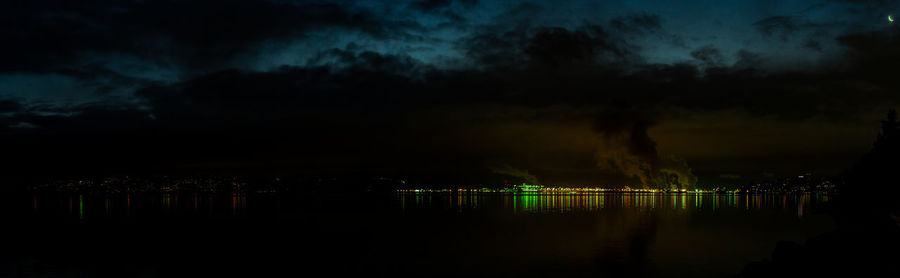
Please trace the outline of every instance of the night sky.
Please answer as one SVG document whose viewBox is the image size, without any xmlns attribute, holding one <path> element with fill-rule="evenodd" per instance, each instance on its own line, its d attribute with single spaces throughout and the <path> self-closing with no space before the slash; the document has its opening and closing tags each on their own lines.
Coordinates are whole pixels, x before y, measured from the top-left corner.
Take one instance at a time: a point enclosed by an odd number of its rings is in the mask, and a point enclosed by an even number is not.
<svg viewBox="0 0 900 278">
<path fill-rule="evenodd" d="M 12 1 L 0 3 L 0 148 L 4 172 L 25 176 L 152 172 L 204 172 L 333 175 L 361 174 L 412 177 L 425 181 L 480 183 L 499 175 L 548 184 L 652 183 L 658 173 L 675 173 L 686 182 L 709 184 L 806 173 L 829 175 L 840 174 L 870 148 L 878 130 L 878 120 L 899 102 L 897 69 L 900 63 L 900 23 L 891 23 L 887 16 L 900 12 L 900 1 L 731 1 L 501 1 L 479 0 L 371 1 Z"/>
</svg>

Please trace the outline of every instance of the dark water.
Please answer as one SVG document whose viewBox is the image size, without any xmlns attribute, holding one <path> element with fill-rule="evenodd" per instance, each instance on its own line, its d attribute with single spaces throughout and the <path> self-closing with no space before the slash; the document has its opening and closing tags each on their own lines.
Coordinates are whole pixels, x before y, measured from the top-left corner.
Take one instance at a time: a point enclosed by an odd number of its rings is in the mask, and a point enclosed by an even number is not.
<svg viewBox="0 0 900 278">
<path fill-rule="evenodd" d="M 517 276 L 532 277 L 728 277 L 740 271 L 748 263 L 769 258 L 778 241 L 800 242 L 833 229 L 833 220 L 821 212 L 830 204 L 828 195 L 605 194 L 581 195 L 441 194 L 342 195 L 313 197 L 250 195 L 176 194 L 89 195 L 63 194 L 5 196 L 4 229 L 11 244 L 5 248 L 0 276 L 74 277 L 241 276 L 261 277 L 310 274 L 427 277 Z"/>
</svg>

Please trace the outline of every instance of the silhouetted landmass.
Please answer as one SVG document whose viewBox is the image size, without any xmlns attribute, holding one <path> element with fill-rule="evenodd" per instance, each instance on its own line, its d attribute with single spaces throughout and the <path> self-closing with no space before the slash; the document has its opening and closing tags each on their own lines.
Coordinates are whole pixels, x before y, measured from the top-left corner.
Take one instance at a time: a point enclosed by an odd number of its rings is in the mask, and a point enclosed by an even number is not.
<svg viewBox="0 0 900 278">
<path fill-rule="evenodd" d="M 866 154 L 850 169 L 844 174 L 845 184 L 840 186 L 834 207 L 831 212 L 836 222 L 836 231 L 812 238 L 803 244 L 784 242 L 779 243 L 774 252 L 771 261 L 754 262 L 746 267 L 739 277 L 788 277 L 792 276 L 815 277 L 866 277 L 871 276 L 892 277 L 900 273 L 900 200 L 900 184 L 897 174 L 900 169 L 900 124 L 895 110 L 891 109 L 886 119 L 881 121 L 882 125 L 872 150 Z"/>
<path fill-rule="evenodd" d="M 733 186 L 723 186 L 715 188 L 718 191 L 724 190 L 742 193 L 796 193 L 811 192 L 834 193 L 842 180 L 830 177 L 815 175 L 811 173 L 804 173 L 798 175 L 765 179 L 745 184 Z"/>
<path fill-rule="evenodd" d="M 93 177 L 62 179 L 53 179 L 45 182 L 35 183 L 25 186 L 28 192 L 36 193 L 122 194 L 139 193 L 163 193 L 170 192 L 215 193 L 268 194 L 277 194 L 281 196 L 296 195 L 316 196 L 326 194 L 352 194 L 370 192 L 392 192 L 395 185 L 407 183 L 405 180 L 386 177 L 351 176 L 333 177 L 322 176 L 318 177 L 275 177 L 263 176 L 259 177 L 219 176 L 123 176 Z"/>
</svg>

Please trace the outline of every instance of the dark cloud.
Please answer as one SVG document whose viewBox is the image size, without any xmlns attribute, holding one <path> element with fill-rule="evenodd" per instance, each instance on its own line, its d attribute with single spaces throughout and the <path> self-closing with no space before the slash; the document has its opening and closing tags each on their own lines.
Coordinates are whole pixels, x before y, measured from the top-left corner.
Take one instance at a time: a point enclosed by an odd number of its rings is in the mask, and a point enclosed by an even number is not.
<svg viewBox="0 0 900 278">
<path fill-rule="evenodd" d="M 815 44 L 819 44 L 819 48 L 821 48 L 821 43 L 817 41 L 824 37 L 832 36 L 836 29 L 849 28 L 851 29 L 858 26 L 849 26 L 845 23 L 831 23 L 813 22 L 798 16 L 773 16 L 755 22 L 753 25 L 760 33 L 767 37 L 774 37 L 784 42 L 790 41 L 798 38 L 806 41 L 803 46 L 809 47 Z M 812 41 L 816 41 L 814 44 L 811 44 Z"/>
<path fill-rule="evenodd" d="M 39 113 L 19 113 L 10 118 L 16 121 L 26 123 L 35 128 L 41 128 L 37 132 L 45 132 L 49 135 L 59 134 L 64 135 L 75 135 L 100 136 L 117 133 L 128 130 L 137 130 L 148 126 L 151 119 L 146 112 L 130 107 L 112 107 L 101 105 L 88 105 L 86 106 L 72 108 L 70 115 L 43 115 Z"/>
<path fill-rule="evenodd" d="M 719 67 L 724 65 L 725 61 L 724 57 L 719 50 L 713 46 L 709 45 L 694 50 L 690 53 L 692 57 L 698 60 L 703 63 L 703 65 L 710 67 Z"/>
<path fill-rule="evenodd" d="M 752 24 L 758 29 L 758 31 L 767 36 L 779 35 L 784 41 L 798 28 L 794 18 L 787 16 L 773 16 L 760 20 Z"/>
<path fill-rule="evenodd" d="M 527 28 L 519 28 L 516 30 L 501 30 L 495 27 L 465 38 L 460 46 L 463 50 L 466 56 L 478 66 L 510 66 L 520 64 L 525 54 L 521 52 L 521 48 L 528 39 Z"/>
<path fill-rule="evenodd" d="M 848 65 L 852 65 L 857 71 L 855 74 L 859 75 L 868 80 L 877 80 L 877 82 L 886 84 L 889 88 L 894 86 L 890 82 L 893 78 L 893 65 L 900 61 L 897 54 L 900 54 L 900 37 L 892 30 L 887 30 L 880 32 L 872 32 L 852 33 L 841 36 L 837 38 L 837 42 L 850 49 L 846 55 L 846 59 L 842 62 Z"/>
<path fill-rule="evenodd" d="M 20 106 L 22 105 L 17 102 L 12 100 L 0 100 L 0 113 L 4 113 L 13 112 L 19 111 L 22 107 Z"/>
<path fill-rule="evenodd" d="M 532 28 L 520 27 L 511 30 L 491 29 L 468 38 L 461 46 L 466 52 L 470 59 L 476 61 L 478 65 L 490 67 L 507 67 L 516 65 L 520 66 L 530 64 L 538 68 L 557 69 L 566 67 L 628 62 L 639 57 L 634 51 L 637 47 L 627 44 L 623 39 L 612 36 L 602 26 L 592 25 L 573 29 L 557 27 L 536 27 Z"/>
<path fill-rule="evenodd" d="M 309 31 L 325 28 L 338 28 L 354 30 L 374 36 L 390 36 L 403 32 L 409 22 L 387 22 L 366 10 L 349 8 L 333 4 L 300 4 L 260 1 L 252 3 L 240 1 L 121 1 L 113 4 L 102 1 L 83 1 L 62 4 L 42 1 L 15 1 L 4 5 L 9 6 L 0 12 L 0 33 L 5 38 L 0 50 L 0 60 L 4 61 L 0 67 L 1 72 L 44 72 L 70 69 L 73 62 L 95 55 L 125 54 L 162 64 L 173 64 L 191 68 L 214 68 L 218 65 L 227 65 L 235 56 L 253 51 L 258 44 L 268 41 L 286 40 L 301 37 Z"/>
<path fill-rule="evenodd" d="M 518 3 L 514 6 L 507 9 L 496 16 L 498 24 L 504 24 L 517 27 L 530 26 L 532 21 L 537 17 L 543 14 L 546 10 L 544 6 L 536 4 L 532 2 L 521 2 L 523 3 Z"/>
<path fill-rule="evenodd" d="M 356 52 L 352 50 L 335 48 L 320 53 L 308 61 L 308 65 L 326 65 L 332 68 L 351 68 L 359 70 L 364 69 L 370 71 L 378 71 L 408 76 L 421 74 L 425 71 L 434 70 L 432 66 L 426 65 L 408 56 L 396 55 L 387 55 L 369 51 Z"/>
<path fill-rule="evenodd" d="M 398 9 L 451 17 L 456 24 L 474 24 L 451 44 L 462 53 L 462 66 L 443 68 L 405 51 L 390 52 L 364 41 L 309 51 L 306 62 L 259 71 L 231 63 L 239 56 L 256 51 L 259 45 L 305 37 L 309 32 L 336 29 L 369 37 L 405 37 L 410 30 L 429 31 L 418 23 L 381 17 L 387 12 L 322 3 L 207 1 L 137 1 L 112 4 L 93 2 L 53 4 L 17 2 L 16 12 L 2 11 L 0 31 L 8 42 L 0 46 L 1 72 L 57 73 L 83 80 L 105 95 L 122 89 L 109 83 L 137 88 L 132 99 L 69 106 L 56 103 L 22 103 L 10 100 L 0 101 L 0 136 L 10 169 L 37 168 L 51 158 L 53 167 L 145 169 L 232 165 L 316 172 L 356 171 L 429 174 L 466 171 L 492 172 L 532 180 L 576 171 L 587 176 L 597 171 L 613 171 L 628 178 L 669 185 L 692 182 L 693 173 L 684 160 L 665 152 L 652 130 L 674 120 L 737 111 L 747 118 L 789 122 L 801 121 L 850 122 L 875 107 L 897 103 L 890 66 L 899 57 L 897 40 L 889 31 L 845 34 L 836 40 L 849 50 L 837 58 L 839 67 L 790 72 L 762 70 L 769 57 L 752 49 L 722 49 L 718 43 L 684 50 L 695 60 L 669 64 L 648 63 L 635 37 L 664 30 L 660 15 L 632 13 L 598 21 L 553 25 L 535 19 L 549 8 L 528 3 L 512 7 L 486 23 L 468 23 L 456 10 L 482 4 L 471 1 L 417 1 Z M 157 82 L 116 71 L 111 61 L 81 61 L 106 54 L 124 55 L 152 63 L 199 70 L 176 81 Z M 773 16 L 753 24 L 767 36 L 788 36 L 809 25 L 791 17 Z M 822 52 L 827 37 L 807 42 L 807 47 Z M 759 153 L 777 155 L 774 150 L 759 149 Z"/>
<path fill-rule="evenodd" d="M 584 121 L 594 127 L 579 136 L 594 136 L 602 148 L 581 150 L 597 160 L 579 166 L 619 171 L 628 176 L 667 183 L 689 182 L 691 170 L 681 160 L 660 152 L 654 139 L 648 133 L 659 121 L 678 114 L 673 111 L 717 111 L 742 109 L 755 115 L 797 120 L 829 114 L 841 121 L 887 99 L 881 93 L 863 97 L 840 78 L 816 74 L 753 75 L 732 73 L 704 74 L 691 65 L 646 67 L 639 70 L 584 58 L 596 53 L 573 46 L 593 45 L 575 32 L 556 30 L 548 34 L 576 37 L 556 40 L 575 44 L 541 48 L 550 58 L 530 58 L 523 67 L 481 70 L 442 70 L 426 67 L 407 57 L 336 49 L 322 56 L 335 57 L 332 66 L 286 67 L 270 72 L 230 70 L 211 73 L 171 85 L 152 85 L 137 92 L 146 108 L 93 106 L 21 111 L 3 119 L 7 130 L 23 122 L 29 126 L 25 132 L 19 127 L 16 134 L 31 134 L 29 141 L 49 143 L 78 139 L 61 145 L 73 150 L 50 149 L 70 156 L 111 156 L 119 167 L 144 165 L 124 156 L 126 152 L 168 167 L 231 159 L 239 161 L 279 161 L 265 164 L 277 168 L 301 167 L 310 171 L 337 171 L 379 165 L 366 171 L 429 173 L 460 170 L 490 172 L 478 143 L 467 143 L 502 137 L 505 124 L 563 126 Z M 547 147 L 538 143 L 512 153 L 494 153 L 488 156 L 497 165 L 514 164 L 534 176 L 552 176 L 551 164 L 529 161 L 528 157 Z M 582 63 L 557 75 L 561 65 L 573 60 Z M 25 156 L 38 145 L 14 150 L 13 154 Z M 525 50 L 540 40 L 530 40 L 516 47 Z M 746 52 L 744 60 L 753 60 L 752 53 Z M 76 142 L 85 148 L 73 148 Z"/>
<path fill-rule="evenodd" d="M 753 69 L 758 68 L 763 61 L 763 59 L 760 54 L 752 52 L 742 49 L 736 53 L 736 61 L 733 67 L 737 69 Z"/>
<path fill-rule="evenodd" d="M 662 26 L 660 16 L 643 13 L 639 14 L 633 14 L 626 16 L 614 18 L 609 23 L 611 27 L 623 32 L 638 33 L 659 30 Z"/>
<path fill-rule="evenodd" d="M 478 0 L 423 0 L 421 1 L 416 1 L 411 3 L 410 6 L 428 12 L 433 12 L 440 9 L 446 8 L 456 3 L 462 6 L 467 7 L 475 6 L 478 2 Z"/>
<path fill-rule="evenodd" d="M 466 21 L 464 17 L 460 12 L 463 10 L 470 9 L 478 4 L 478 0 L 423 0 L 419 1 L 412 1 L 409 5 L 414 11 L 443 17 L 449 21 L 438 25 L 438 27 L 450 27 L 461 28 L 466 26 Z"/>
<path fill-rule="evenodd" d="M 537 30 L 524 50 L 525 54 L 535 63 L 553 68 L 575 64 L 592 64 L 600 51 L 609 50 L 615 55 L 620 55 L 623 51 L 613 47 L 604 41 L 605 37 L 605 32 L 601 29 L 596 27 L 585 30 L 580 30 L 573 32 L 563 28 L 545 28 Z"/>
<path fill-rule="evenodd" d="M 897 3 L 899 1 L 893 0 L 830 0 L 833 2 L 845 2 L 857 4 L 878 5 L 885 5 Z"/>
<path fill-rule="evenodd" d="M 823 47 L 821 43 L 817 41 L 813 40 L 807 40 L 804 46 L 810 49 L 821 52 L 823 49 Z"/>
<path fill-rule="evenodd" d="M 896 47 L 898 44 L 898 37 L 890 32 L 868 32 L 864 33 L 854 33 L 843 35 L 837 38 L 837 41 L 851 49 L 851 54 L 855 59 L 862 60 L 876 60 L 883 59 L 896 60 L 893 57 L 898 51 Z"/>
</svg>

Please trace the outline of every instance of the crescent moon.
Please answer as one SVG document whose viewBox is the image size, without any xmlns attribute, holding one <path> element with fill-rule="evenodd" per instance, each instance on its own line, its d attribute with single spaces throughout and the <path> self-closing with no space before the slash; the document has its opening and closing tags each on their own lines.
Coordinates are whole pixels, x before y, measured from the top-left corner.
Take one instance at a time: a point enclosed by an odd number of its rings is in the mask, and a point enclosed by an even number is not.
<svg viewBox="0 0 900 278">
<path fill-rule="evenodd" d="M 888 18 L 889 22 L 894 22 L 894 20 L 891 14 L 890 16 L 889 14 Z"/>
</svg>

